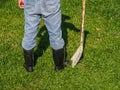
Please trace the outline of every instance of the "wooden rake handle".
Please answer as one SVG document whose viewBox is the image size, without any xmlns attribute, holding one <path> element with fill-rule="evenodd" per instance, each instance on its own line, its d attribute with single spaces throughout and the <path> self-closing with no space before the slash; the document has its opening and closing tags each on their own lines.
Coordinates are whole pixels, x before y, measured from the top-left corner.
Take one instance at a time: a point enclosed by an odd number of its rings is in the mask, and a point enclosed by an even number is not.
<svg viewBox="0 0 120 90">
<path fill-rule="evenodd" d="M 80 44 L 83 44 L 84 42 L 84 28 L 85 16 L 85 0 L 82 0 L 82 16 L 81 29 L 81 33 Z"/>
<path fill-rule="evenodd" d="M 79 60 L 81 57 L 83 53 L 84 39 L 84 25 L 85 11 L 85 0 L 82 0 L 82 16 L 81 29 L 81 34 L 80 41 L 80 45 L 74 54 L 71 59 L 72 61 L 72 66 L 74 69 L 75 65 L 79 62 Z"/>
</svg>

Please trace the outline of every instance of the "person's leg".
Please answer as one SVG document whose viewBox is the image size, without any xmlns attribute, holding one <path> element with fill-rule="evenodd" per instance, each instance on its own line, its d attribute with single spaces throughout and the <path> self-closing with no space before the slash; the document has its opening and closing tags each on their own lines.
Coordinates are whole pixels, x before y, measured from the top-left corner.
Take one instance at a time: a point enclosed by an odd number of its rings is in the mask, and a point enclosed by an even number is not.
<svg viewBox="0 0 120 90">
<path fill-rule="evenodd" d="M 65 44 L 63 39 L 62 37 L 61 22 L 61 14 L 60 5 L 60 1 L 58 0 L 51 0 L 51 3 L 50 0 L 49 1 L 49 2 L 46 1 L 47 8 L 50 8 L 45 10 L 47 11 L 44 11 L 44 19 L 46 26 L 48 30 L 50 43 L 51 46 L 53 51 L 53 58 L 55 65 L 55 69 L 56 71 L 60 70 L 64 68 L 64 58 L 65 60 L 64 55 L 65 57 L 64 52 L 65 54 L 64 49 L 64 44 Z"/>
<path fill-rule="evenodd" d="M 64 41 L 62 37 L 61 22 L 61 16 L 60 3 L 58 1 L 60 0 L 49 0 L 49 2 L 46 1 L 45 4 L 47 2 L 46 6 L 48 7 L 46 8 L 50 8 L 50 10 L 46 9 L 47 10 L 43 12 L 45 12 L 44 15 L 45 13 L 44 18 L 45 24 L 48 30 L 49 38 L 51 47 L 55 50 L 56 50 L 60 49 L 64 47 Z"/>
<path fill-rule="evenodd" d="M 24 52 L 24 57 L 25 61 L 24 65 L 25 69 L 29 72 L 32 72 L 33 70 L 34 57 L 33 52 L 34 54 L 33 50 L 34 51 L 33 47 L 34 48 L 36 44 L 35 36 L 36 37 L 38 31 L 37 31 L 40 20 L 40 15 L 34 14 L 36 13 L 35 10 L 36 9 L 35 6 L 35 0 L 25 0 L 24 7 L 25 20 L 24 35 L 22 43 L 22 45 Z"/>
</svg>

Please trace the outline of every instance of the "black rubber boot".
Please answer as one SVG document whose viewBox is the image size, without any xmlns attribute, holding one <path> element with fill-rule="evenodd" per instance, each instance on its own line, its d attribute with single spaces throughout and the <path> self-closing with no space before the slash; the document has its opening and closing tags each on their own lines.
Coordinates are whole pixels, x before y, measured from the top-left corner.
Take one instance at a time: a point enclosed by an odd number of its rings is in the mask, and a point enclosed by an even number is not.
<svg viewBox="0 0 120 90">
<path fill-rule="evenodd" d="M 53 53 L 53 58 L 55 66 L 55 71 L 58 71 L 64 69 L 64 67 L 65 55 L 64 48 L 57 50 L 52 49 Z"/>
<path fill-rule="evenodd" d="M 33 72 L 34 60 L 33 48 L 32 50 L 24 50 L 23 48 L 24 53 L 24 57 L 25 61 L 24 66 L 27 72 Z"/>
</svg>

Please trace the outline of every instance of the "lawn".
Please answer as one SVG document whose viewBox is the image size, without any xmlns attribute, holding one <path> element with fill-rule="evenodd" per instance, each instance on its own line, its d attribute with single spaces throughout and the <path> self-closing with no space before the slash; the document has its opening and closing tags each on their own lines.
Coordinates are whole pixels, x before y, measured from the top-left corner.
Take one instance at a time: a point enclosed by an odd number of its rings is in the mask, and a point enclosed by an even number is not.
<svg viewBox="0 0 120 90">
<path fill-rule="evenodd" d="M 21 46 L 21 42 L 23 37 L 24 31 L 23 32 L 24 26 L 24 18 L 23 11 L 18 8 L 17 0 L 0 0 L 0 57 L 0 90 L 119 90 L 120 88 L 120 30 L 120 0 L 86 0 L 86 4 L 85 27 L 85 40 L 84 51 L 83 56 L 80 61 L 74 69 L 69 64 L 63 71 L 57 72 L 54 71 L 54 66 L 52 58 L 52 51 L 49 42 L 47 30 L 42 19 L 38 30 L 38 34 L 36 38 L 37 44 L 35 48 L 35 53 L 37 60 L 36 65 L 33 73 L 27 73 L 23 67 L 24 60 L 23 55 L 23 51 Z M 62 25 L 63 37 L 66 43 L 66 59 L 70 61 L 70 59 L 77 49 L 79 45 L 80 34 L 81 14 L 81 0 L 61 0 L 62 20 Z"/>
</svg>

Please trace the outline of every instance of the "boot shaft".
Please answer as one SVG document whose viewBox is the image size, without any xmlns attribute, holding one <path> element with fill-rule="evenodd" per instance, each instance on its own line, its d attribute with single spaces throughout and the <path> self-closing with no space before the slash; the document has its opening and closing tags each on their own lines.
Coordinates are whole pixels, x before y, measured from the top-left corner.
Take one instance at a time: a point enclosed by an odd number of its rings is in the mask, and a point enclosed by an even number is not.
<svg viewBox="0 0 120 90">
<path fill-rule="evenodd" d="M 56 50 L 52 49 L 53 53 L 53 58 L 55 66 L 55 70 L 59 70 L 64 68 L 65 55 L 65 51 L 63 47 L 62 49 Z"/>
<path fill-rule="evenodd" d="M 33 50 L 24 50 L 24 54 L 25 64 L 28 66 L 33 66 L 34 64 L 33 65 L 34 61 L 34 57 Z"/>
</svg>

